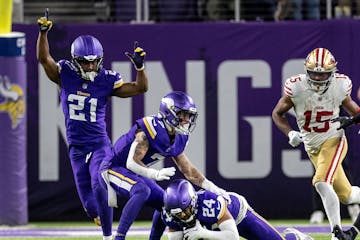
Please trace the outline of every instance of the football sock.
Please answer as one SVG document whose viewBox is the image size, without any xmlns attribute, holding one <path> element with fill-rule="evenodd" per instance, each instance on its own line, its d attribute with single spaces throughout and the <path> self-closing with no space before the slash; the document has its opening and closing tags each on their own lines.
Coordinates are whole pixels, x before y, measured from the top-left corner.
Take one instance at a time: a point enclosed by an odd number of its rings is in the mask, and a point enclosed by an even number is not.
<svg viewBox="0 0 360 240">
<path fill-rule="evenodd" d="M 152 226 L 150 235 L 149 240 L 160 240 L 162 235 L 165 230 L 166 226 L 161 218 L 161 212 L 157 210 L 155 210 L 153 215 L 152 222 Z"/>
<path fill-rule="evenodd" d="M 144 184 L 139 182 L 138 182 L 131 188 L 130 193 L 130 197 L 129 199 L 123 208 L 118 227 L 117 231 L 118 233 L 126 235 L 131 225 L 135 220 L 139 212 L 143 206 L 145 202 L 149 198 L 151 189 Z"/>
<path fill-rule="evenodd" d="M 336 194 L 333 188 L 329 183 L 323 182 L 316 182 L 315 187 L 321 197 L 327 217 L 331 226 L 332 230 L 336 225 L 341 226 L 340 215 L 340 203 Z"/>
<path fill-rule="evenodd" d="M 103 231 L 103 236 L 111 236 L 112 234 L 112 227 L 113 213 L 113 209 L 109 207 L 108 208 L 107 197 L 107 193 L 105 189 L 100 186 L 98 186 L 98 187 L 94 189 L 95 196 L 98 202 L 98 211 L 100 219 L 102 231 Z"/>
</svg>

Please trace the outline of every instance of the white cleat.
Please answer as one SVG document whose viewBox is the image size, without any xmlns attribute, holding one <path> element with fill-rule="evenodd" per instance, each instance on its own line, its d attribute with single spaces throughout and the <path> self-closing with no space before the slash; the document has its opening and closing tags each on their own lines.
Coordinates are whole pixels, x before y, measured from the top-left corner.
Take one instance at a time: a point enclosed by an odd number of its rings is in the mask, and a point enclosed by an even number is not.
<svg viewBox="0 0 360 240">
<path fill-rule="evenodd" d="M 324 219 L 324 214 L 321 210 L 317 210 L 313 212 L 310 217 L 310 223 L 313 224 L 319 224 L 323 223 Z"/>
<path fill-rule="evenodd" d="M 294 228 L 286 228 L 284 231 L 285 234 L 291 234 L 291 233 L 295 235 L 297 240 L 314 240 L 313 238 L 306 234 L 301 232 L 298 230 Z"/>
</svg>

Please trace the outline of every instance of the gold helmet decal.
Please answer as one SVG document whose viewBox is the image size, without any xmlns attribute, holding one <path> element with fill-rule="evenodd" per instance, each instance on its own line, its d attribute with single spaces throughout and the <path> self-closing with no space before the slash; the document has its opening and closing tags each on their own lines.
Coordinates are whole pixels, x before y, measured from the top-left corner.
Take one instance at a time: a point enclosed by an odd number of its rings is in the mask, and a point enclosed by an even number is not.
<svg viewBox="0 0 360 240">
<path fill-rule="evenodd" d="M 324 48 L 316 48 L 308 54 L 307 59 L 306 57 L 305 64 L 306 70 L 316 72 L 332 72 L 336 71 L 336 67 L 337 63 L 334 57 L 328 49 Z"/>
</svg>

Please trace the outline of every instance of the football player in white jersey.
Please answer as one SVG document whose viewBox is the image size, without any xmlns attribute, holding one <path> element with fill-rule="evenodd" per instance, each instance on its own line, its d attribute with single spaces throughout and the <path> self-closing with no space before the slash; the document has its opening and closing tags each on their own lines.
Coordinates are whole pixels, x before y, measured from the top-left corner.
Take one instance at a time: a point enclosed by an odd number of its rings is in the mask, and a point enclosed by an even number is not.
<svg viewBox="0 0 360 240">
<path fill-rule="evenodd" d="M 353 100 L 350 95 L 352 90 L 352 83 L 348 76 L 337 73 L 337 63 L 329 50 L 325 48 L 316 48 L 309 53 L 304 63 L 305 67 L 305 74 L 301 74 L 293 76 L 287 79 L 284 85 L 284 93 L 273 110 L 272 115 L 272 119 L 277 126 L 289 139 L 289 145 L 296 147 L 303 142 L 305 149 L 315 168 L 315 172 L 312 181 L 314 186 L 321 197 L 323 205 L 333 233 L 331 238 L 342 240 L 346 238 L 341 228 L 340 205 L 339 200 L 345 204 L 360 203 L 360 188 L 356 186 L 351 186 L 345 174 L 341 164 L 347 152 L 348 147 L 346 138 L 343 129 L 338 130 L 339 126 L 339 122 L 332 122 L 331 119 L 339 117 L 340 105 L 353 117 L 358 111 L 359 107 Z M 294 130 L 285 115 L 292 107 L 295 111 L 297 123 L 299 131 Z"/>
</svg>

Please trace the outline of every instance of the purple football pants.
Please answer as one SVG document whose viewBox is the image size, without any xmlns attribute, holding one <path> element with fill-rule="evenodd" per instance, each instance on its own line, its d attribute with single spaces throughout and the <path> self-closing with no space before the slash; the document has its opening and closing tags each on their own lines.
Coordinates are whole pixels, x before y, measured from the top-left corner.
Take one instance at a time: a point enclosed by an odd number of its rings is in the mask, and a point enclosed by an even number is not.
<svg viewBox="0 0 360 240">
<path fill-rule="evenodd" d="M 246 216 L 237 226 L 239 233 L 239 235 L 247 239 L 258 240 L 280 240 L 284 239 L 289 240 L 296 240 L 296 236 L 292 233 L 287 234 L 286 233 L 285 238 L 272 226 L 263 218 L 255 212 L 251 210 L 247 210 Z"/>
<path fill-rule="evenodd" d="M 69 150 L 69 155 L 73 171 L 77 191 L 82 204 L 88 216 L 93 219 L 98 216 L 100 217 L 101 225 L 104 237 L 112 235 L 112 228 L 113 212 L 112 208 L 108 207 L 107 198 L 107 191 L 100 186 L 99 179 L 100 175 L 98 170 L 102 160 L 112 158 L 114 155 L 111 143 L 90 149 L 85 147 L 71 146 Z"/>
<path fill-rule="evenodd" d="M 118 226 L 117 233 L 121 235 L 116 237 L 115 239 L 124 239 L 131 225 L 135 220 L 139 212 L 144 205 L 145 204 L 160 211 L 163 205 L 163 197 L 164 191 L 154 180 L 138 175 L 127 169 L 122 167 L 115 167 L 108 171 L 110 182 L 110 184 L 115 191 L 118 197 L 128 199 L 122 210 L 122 213 L 119 222 Z M 101 184 L 106 190 L 106 184 L 102 178 L 101 180 Z"/>
</svg>

